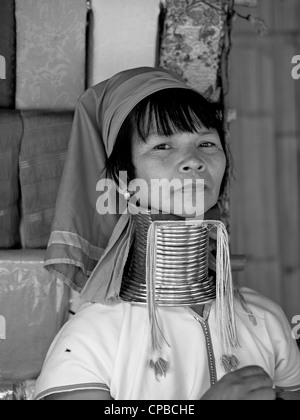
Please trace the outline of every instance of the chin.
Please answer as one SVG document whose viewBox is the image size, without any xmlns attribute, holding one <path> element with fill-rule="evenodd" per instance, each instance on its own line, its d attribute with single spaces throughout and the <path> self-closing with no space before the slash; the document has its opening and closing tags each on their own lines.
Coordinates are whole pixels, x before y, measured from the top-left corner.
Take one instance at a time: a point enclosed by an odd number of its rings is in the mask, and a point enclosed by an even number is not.
<svg viewBox="0 0 300 420">
<path fill-rule="evenodd" d="M 194 220 L 192 219 L 204 220 L 204 214 L 200 214 L 194 213 L 193 215 L 189 214 L 184 214 L 180 217 L 186 218 L 184 219 L 189 219 Z"/>
<path fill-rule="evenodd" d="M 171 214 L 173 214 L 180 217 L 188 219 L 203 218 L 205 211 L 204 213 L 203 209 L 199 210 L 200 211 L 195 210 L 195 206 L 190 208 L 186 206 L 184 210 L 185 211 L 177 211 L 173 209 L 171 210 Z"/>
</svg>

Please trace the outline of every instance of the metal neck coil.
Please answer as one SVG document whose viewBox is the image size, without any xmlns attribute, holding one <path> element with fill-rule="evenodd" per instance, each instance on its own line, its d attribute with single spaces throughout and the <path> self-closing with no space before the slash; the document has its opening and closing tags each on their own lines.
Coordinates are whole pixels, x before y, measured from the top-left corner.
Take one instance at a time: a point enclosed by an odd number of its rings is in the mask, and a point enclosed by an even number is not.
<svg viewBox="0 0 300 420">
<path fill-rule="evenodd" d="M 156 277 L 155 296 L 156 304 L 162 306 L 188 306 L 208 303 L 216 298 L 216 286 L 214 277 L 209 277 L 208 273 L 209 251 L 209 228 L 205 225 L 201 226 L 187 225 L 179 221 L 175 225 L 158 226 L 156 256 Z M 154 217 L 150 214 L 139 214 L 132 216 L 135 229 L 135 237 L 124 272 L 120 294 L 121 300 L 143 304 L 147 303 L 146 267 L 147 237 L 149 227 Z"/>
</svg>

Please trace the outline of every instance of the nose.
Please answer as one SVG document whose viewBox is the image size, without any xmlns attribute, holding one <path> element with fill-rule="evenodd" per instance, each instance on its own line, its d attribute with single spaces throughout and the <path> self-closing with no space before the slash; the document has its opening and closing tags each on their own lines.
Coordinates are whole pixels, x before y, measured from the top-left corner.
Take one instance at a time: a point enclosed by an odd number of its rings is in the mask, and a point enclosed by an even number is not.
<svg viewBox="0 0 300 420">
<path fill-rule="evenodd" d="M 200 173 L 205 171 L 206 170 L 206 166 L 205 162 L 201 159 L 195 156 L 191 156 L 182 161 L 182 162 L 179 167 L 180 174 L 181 173 L 185 174 L 194 173 Z"/>
</svg>

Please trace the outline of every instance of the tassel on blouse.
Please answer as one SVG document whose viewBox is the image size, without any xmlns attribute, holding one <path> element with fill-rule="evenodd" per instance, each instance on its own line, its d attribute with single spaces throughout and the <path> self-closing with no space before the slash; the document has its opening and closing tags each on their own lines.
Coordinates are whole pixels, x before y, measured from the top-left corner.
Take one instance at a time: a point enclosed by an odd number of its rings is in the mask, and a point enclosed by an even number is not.
<svg viewBox="0 0 300 420">
<path fill-rule="evenodd" d="M 162 351 L 162 344 L 160 344 L 159 336 L 161 336 L 163 340 L 170 348 L 170 346 L 164 336 L 157 319 L 157 307 L 155 298 L 156 286 L 156 260 L 157 238 L 157 229 L 156 224 L 154 221 L 150 226 L 148 231 L 147 244 L 146 269 L 147 300 L 148 311 L 151 331 L 150 356 L 150 367 L 154 369 L 156 378 L 158 381 L 160 376 L 165 376 L 169 366 L 169 363 L 163 358 Z"/>
<path fill-rule="evenodd" d="M 216 305 L 216 319 L 218 338 L 221 349 L 223 367 L 227 372 L 236 369 L 240 363 L 234 355 L 234 349 L 239 345 L 238 341 L 235 316 L 234 303 L 234 288 L 233 284 L 230 260 L 230 255 L 228 235 L 225 225 L 221 222 L 214 222 L 217 228 L 217 249 L 216 272 L 216 284 L 217 288 Z"/>
<path fill-rule="evenodd" d="M 239 345 L 238 341 L 234 309 L 234 290 L 231 270 L 228 234 L 225 226 L 222 222 L 216 221 L 194 222 L 196 221 L 185 221 L 184 223 L 188 225 L 195 224 L 207 225 L 209 229 L 213 227 L 217 227 L 217 249 L 216 272 L 216 284 L 217 288 L 216 303 L 216 318 L 218 339 L 221 350 L 221 360 L 223 367 L 226 372 L 231 371 L 237 368 L 239 364 L 238 360 L 234 355 L 234 349 Z M 159 381 L 159 376 L 166 376 L 170 363 L 164 357 L 162 340 L 170 347 L 159 325 L 157 314 L 157 307 L 155 299 L 156 286 L 156 262 L 157 240 L 157 223 L 153 222 L 149 227 L 147 241 L 146 270 L 147 300 L 148 309 L 151 333 L 150 352 L 150 367 L 154 369 L 156 377 Z"/>
</svg>

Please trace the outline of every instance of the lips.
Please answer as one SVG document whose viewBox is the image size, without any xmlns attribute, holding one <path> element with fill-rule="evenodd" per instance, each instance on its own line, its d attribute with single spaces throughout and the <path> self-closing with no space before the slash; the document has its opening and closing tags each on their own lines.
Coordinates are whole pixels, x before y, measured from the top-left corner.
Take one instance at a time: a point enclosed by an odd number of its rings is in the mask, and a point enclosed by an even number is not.
<svg viewBox="0 0 300 420">
<path fill-rule="evenodd" d="M 202 190 L 207 188 L 205 181 L 201 179 L 197 180 L 184 180 L 183 182 L 182 191 L 186 191 L 190 190 L 194 191 L 195 190 Z"/>
<path fill-rule="evenodd" d="M 163 188 L 163 190 L 168 190 L 172 193 L 171 194 L 175 193 L 190 192 L 196 191 L 198 192 L 205 191 L 208 187 L 207 182 L 203 179 L 172 179 L 171 181 L 167 181 L 164 185 L 159 187 L 159 188 Z"/>
<path fill-rule="evenodd" d="M 182 186 L 181 188 L 174 190 L 173 191 L 176 194 L 196 194 L 196 193 L 198 194 L 207 190 L 207 186 L 202 184 L 203 185 L 196 184 L 190 183 L 192 184 L 187 184 Z M 172 193 L 172 191 L 170 192 Z"/>
</svg>

